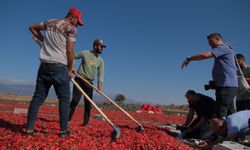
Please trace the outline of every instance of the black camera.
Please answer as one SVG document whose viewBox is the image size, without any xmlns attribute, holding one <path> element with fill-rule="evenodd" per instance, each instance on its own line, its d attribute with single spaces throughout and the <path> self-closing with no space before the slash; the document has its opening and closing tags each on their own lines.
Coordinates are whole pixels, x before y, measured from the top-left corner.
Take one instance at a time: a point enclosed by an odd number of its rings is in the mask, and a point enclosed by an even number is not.
<svg viewBox="0 0 250 150">
<path fill-rule="evenodd" d="M 207 85 L 206 83 L 204 86 L 205 91 L 206 90 L 213 89 L 216 89 L 216 85 L 214 81 L 210 80 Z"/>
</svg>

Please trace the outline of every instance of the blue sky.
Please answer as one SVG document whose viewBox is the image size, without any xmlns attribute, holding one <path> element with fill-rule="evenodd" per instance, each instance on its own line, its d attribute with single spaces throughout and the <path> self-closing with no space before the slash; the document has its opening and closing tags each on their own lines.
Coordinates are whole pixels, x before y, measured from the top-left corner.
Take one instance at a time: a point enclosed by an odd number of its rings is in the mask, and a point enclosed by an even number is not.
<svg viewBox="0 0 250 150">
<path fill-rule="evenodd" d="M 208 1 L 194 0 L 126 0 L 66 0 L 46 0 L 40 1 L 28 0 L 22 1 L 14 0 L 0 1 L 1 24 L 0 35 L 0 79 L 9 79 L 35 82 L 37 71 L 39 64 L 39 47 L 31 40 L 31 33 L 27 30 L 30 25 L 52 18 L 63 18 L 66 14 L 69 8 L 76 7 L 83 11 L 83 19 L 86 25 L 78 28 L 78 36 L 74 51 L 77 52 L 86 49 L 92 49 L 92 42 L 97 37 L 102 38 L 108 46 L 105 50 L 102 56 L 105 61 L 105 72 L 104 91 L 107 93 L 122 93 L 129 97 L 139 101 L 147 101 L 155 103 L 168 104 L 174 103 L 179 104 L 186 103 L 184 96 L 186 90 L 191 89 L 214 97 L 214 91 L 204 91 L 203 86 L 207 81 L 211 79 L 211 71 L 213 63 L 213 59 L 199 62 L 191 62 L 187 69 L 181 70 L 181 63 L 187 56 L 210 49 L 205 36 L 212 32 L 220 32 L 226 42 L 231 43 L 236 49 L 236 51 L 243 54 L 250 59 L 250 0 L 213 0 Z M 79 61 L 75 67 L 78 68 Z"/>
</svg>

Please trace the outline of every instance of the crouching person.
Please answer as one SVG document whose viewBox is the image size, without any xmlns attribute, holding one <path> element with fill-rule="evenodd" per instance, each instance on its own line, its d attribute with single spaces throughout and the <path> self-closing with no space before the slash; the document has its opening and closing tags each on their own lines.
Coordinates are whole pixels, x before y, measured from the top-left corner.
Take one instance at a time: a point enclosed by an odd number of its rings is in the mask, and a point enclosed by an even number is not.
<svg viewBox="0 0 250 150">
<path fill-rule="evenodd" d="M 182 130 L 182 134 L 183 138 L 187 138 L 204 139 L 211 135 L 211 130 L 209 129 L 208 120 L 211 119 L 216 112 L 215 109 L 215 102 L 212 98 L 196 92 L 192 90 L 188 90 L 185 95 L 189 104 L 189 111 L 184 125 L 182 126 L 187 126 L 185 127 L 187 128 Z M 197 116 L 194 120 L 194 115 L 196 113 Z"/>
<path fill-rule="evenodd" d="M 221 118 L 212 118 L 210 122 L 210 127 L 213 133 L 217 138 L 212 141 L 208 141 L 203 145 L 200 146 L 200 148 L 207 149 L 211 149 L 214 144 L 220 143 L 224 141 L 237 141 L 240 139 L 245 139 L 243 138 L 247 135 L 250 135 L 250 110 L 243 110 L 245 111 L 240 111 L 235 113 L 228 116 L 225 120 Z"/>
</svg>

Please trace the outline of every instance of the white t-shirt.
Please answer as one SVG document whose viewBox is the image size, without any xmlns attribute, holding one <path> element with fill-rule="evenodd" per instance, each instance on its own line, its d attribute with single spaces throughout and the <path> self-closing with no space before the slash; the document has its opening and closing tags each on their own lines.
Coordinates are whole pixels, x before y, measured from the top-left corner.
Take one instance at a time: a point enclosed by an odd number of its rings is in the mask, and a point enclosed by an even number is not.
<svg viewBox="0 0 250 150">
<path fill-rule="evenodd" d="M 50 19 L 52 20 L 48 20 L 41 23 L 44 27 L 45 32 L 44 37 L 43 45 L 40 52 L 40 58 L 41 62 L 52 63 L 59 63 L 67 65 L 66 45 L 66 41 L 69 40 L 75 42 L 76 40 L 77 30 L 75 26 L 64 20 Z"/>
</svg>

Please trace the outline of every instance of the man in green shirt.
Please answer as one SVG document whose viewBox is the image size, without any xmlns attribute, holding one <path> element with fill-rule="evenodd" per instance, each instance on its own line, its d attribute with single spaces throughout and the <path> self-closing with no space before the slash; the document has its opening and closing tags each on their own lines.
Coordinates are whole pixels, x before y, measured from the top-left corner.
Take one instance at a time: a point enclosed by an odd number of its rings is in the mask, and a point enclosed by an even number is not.
<svg viewBox="0 0 250 150">
<path fill-rule="evenodd" d="M 98 71 L 97 76 L 97 85 L 99 90 L 102 91 L 102 85 L 104 77 L 104 62 L 100 55 L 101 53 L 102 55 L 103 50 L 106 46 L 101 39 L 96 39 L 93 43 L 93 49 L 92 51 L 86 50 L 80 52 L 76 54 L 75 55 L 75 59 L 82 59 L 82 61 L 79 67 L 77 72 L 84 78 L 88 80 L 92 85 L 95 78 L 97 70 Z M 71 101 L 70 108 L 69 120 L 71 120 L 74 113 L 75 109 L 81 98 L 82 94 L 74 85 L 73 90 L 73 97 Z M 93 94 L 93 88 L 79 78 L 75 76 L 75 80 L 81 87 L 92 100 Z M 84 99 L 84 115 L 83 126 L 85 126 L 88 124 L 90 116 L 91 106 L 90 102 L 85 98 Z"/>
</svg>

